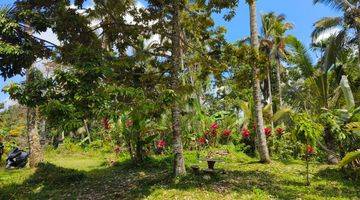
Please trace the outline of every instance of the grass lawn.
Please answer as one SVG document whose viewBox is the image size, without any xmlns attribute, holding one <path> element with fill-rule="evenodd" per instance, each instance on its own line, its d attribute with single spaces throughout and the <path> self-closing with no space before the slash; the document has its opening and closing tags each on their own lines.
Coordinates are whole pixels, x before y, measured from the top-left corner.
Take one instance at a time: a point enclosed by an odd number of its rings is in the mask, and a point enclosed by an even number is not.
<svg viewBox="0 0 360 200">
<path fill-rule="evenodd" d="M 97 153 L 89 154 L 56 154 L 52 152 L 46 155 L 47 164 L 43 164 L 36 170 L 31 169 L 7 170 L 0 168 L 0 199 L 214 199 L 340 199 L 360 199 L 360 182 L 346 178 L 336 167 L 312 163 L 311 168 L 311 177 L 312 183 L 310 187 L 305 186 L 305 167 L 302 161 L 295 161 L 286 163 L 274 161 L 270 164 L 260 164 L 241 153 L 232 152 L 224 163 L 217 163 L 215 167 L 221 171 L 211 176 L 205 174 L 195 175 L 188 168 L 188 175 L 184 177 L 174 180 L 169 175 L 171 171 L 171 159 L 163 156 L 157 156 L 147 160 L 144 165 L 135 167 L 124 157 L 114 166 L 110 167 L 105 164 L 108 156 Z M 203 170 L 207 163 L 197 161 L 195 152 L 186 152 L 187 165 L 198 164 Z"/>
</svg>

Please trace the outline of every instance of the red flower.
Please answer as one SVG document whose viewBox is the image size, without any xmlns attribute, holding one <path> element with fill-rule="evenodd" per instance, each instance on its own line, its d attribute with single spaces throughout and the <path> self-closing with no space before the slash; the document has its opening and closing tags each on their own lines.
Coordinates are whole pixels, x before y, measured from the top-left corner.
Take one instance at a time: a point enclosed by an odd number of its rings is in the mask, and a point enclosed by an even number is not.
<svg viewBox="0 0 360 200">
<path fill-rule="evenodd" d="M 311 145 L 307 145 L 307 149 L 306 147 L 307 154 L 313 154 L 314 153 L 314 149 Z"/>
<path fill-rule="evenodd" d="M 242 131 L 242 137 L 244 138 L 248 138 L 250 136 L 250 132 L 247 128 L 243 128 Z"/>
<path fill-rule="evenodd" d="M 271 136 L 271 128 L 267 127 L 265 129 L 264 127 L 264 132 L 267 137 Z"/>
<path fill-rule="evenodd" d="M 104 128 L 107 130 L 111 129 L 110 128 L 109 119 L 105 117 L 105 118 L 102 119 L 102 123 Z"/>
<path fill-rule="evenodd" d="M 226 129 L 223 131 L 223 135 L 227 137 L 231 135 L 232 131 L 230 129 Z"/>
<path fill-rule="evenodd" d="M 131 119 L 127 119 L 129 120 L 126 120 L 125 124 L 126 128 L 132 127 L 133 125 L 133 121 Z"/>
<path fill-rule="evenodd" d="M 166 144 L 167 143 L 163 140 L 159 140 L 159 142 L 158 140 L 156 145 L 158 149 L 162 149 L 165 148 Z"/>
<path fill-rule="evenodd" d="M 279 135 L 282 135 L 283 134 L 285 130 L 282 128 L 280 127 L 276 129 L 276 133 Z"/>
<path fill-rule="evenodd" d="M 212 123 L 210 128 L 213 130 L 215 130 L 220 126 L 215 122 L 213 123 Z"/>
<path fill-rule="evenodd" d="M 206 141 L 205 137 L 200 137 L 198 140 L 198 142 L 202 145 L 206 143 Z"/>
</svg>

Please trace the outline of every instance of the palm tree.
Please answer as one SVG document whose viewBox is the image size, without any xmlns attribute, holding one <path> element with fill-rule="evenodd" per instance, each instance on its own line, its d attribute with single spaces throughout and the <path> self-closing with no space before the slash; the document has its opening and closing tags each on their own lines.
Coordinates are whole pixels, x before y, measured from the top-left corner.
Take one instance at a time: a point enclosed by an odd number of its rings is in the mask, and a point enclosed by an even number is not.
<svg viewBox="0 0 360 200">
<path fill-rule="evenodd" d="M 312 34 L 313 40 L 314 41 L 318 40 L 319 36 L 326 32 L 333 31 L 336 27 L 340 30 L 334 35 L 340 36 L 344 35 L 350 38 L 346 43 L 353 45 L 357 42 L 358 49 L 358 53 L 359 65 L 360 67 L 360 23 L 359 19 L 360 15 L 360 4 L 358 0 L 313 0 L 314 4 L 321 3 L 328 5 L 334 8 L 343 12 L 343 17 L 325 17 L 321 19 L 314 24 L 315 28 Z M 356 34 L 352 34 L 352 30 L 354 30 Z"/>
<path fill-rule="evenodd" d="M 267 144 L 266 137 L 264 133 L 264 125 L 262 109 L 261 96 L 260 86 L 259 71 L 259 66 L 253 66 L 253 94 L 255 106 L 255 113 L 256 121 L 257 129 L 256 127 L 257 139 L 257 145 L 260 156 L 260 161 L 266 163 L 271 162 L 270 158 Z M 250 13 L 250 22 L 251 40 L 251 44 L 254 49 L 258 49 L 259 47 L 258 29 L 256 19 L 256 0 L 246 0 L 249 5 Z"/>
<path fill-rule="evenodd" d="M 281 64 L 280 59 L 284 59 L 286 56 L 285 48 L 286 44 L 286 39 L 285 32 L 293 28 L 293 24 L 284 21 L 286 16 L 282 15 L 277 15 L 272 12 L 261 16 L 262 26 L 262 36 L 261 43 L 264 49 L 269 56 L 271 63 L 275 62 L 277 75 L 276 78 L 277 80 L 278 94 L 280 109 L 283 105 L 282 97 L 281 78 Z M 273 101 L 271 87 L 271 81 L 270 70 L 271 72 L 270 66 L 267 66 L 266 71 L 268 89 L 269 97 L 269 104 L 273 105 Z M 272 118 L 273 112 L 272 105 L 270 108 L 270 114 Z M 271 124 L 273 128 L 273 123 L 271 120 Z"/>
</svg>

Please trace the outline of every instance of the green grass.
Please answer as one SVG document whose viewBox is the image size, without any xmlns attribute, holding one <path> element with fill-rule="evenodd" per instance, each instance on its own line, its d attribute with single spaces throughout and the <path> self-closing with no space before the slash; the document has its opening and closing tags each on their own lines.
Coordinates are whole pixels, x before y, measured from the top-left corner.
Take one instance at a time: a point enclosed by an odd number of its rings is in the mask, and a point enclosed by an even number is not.
<svg viewBox="0 0 360 200">
<path fill-rule="evenodd" d="M 311 186 L 305 186 L 305 167 L 302 161 L 295 161 L 286 163 L 275 161 L 270 164 L 261 164 L 241 153 L 236 153 L 232 151 L 223 163 L 217 163 L 216 168 L 220 170 L 217 174 L 209 176 L 205 174 L 195 175 L 188 168 L 188 175 L 174 180 L 170 175 L 171 171 L 171 158 L 164 156 L 158 156 L 150 158 L 141 166 L 134 166 L 124 156 L 117 165 L 110 167 L 105 164 L 114 155 L 106 155 L 98 153 L 56 154 L 55 152 L 47 153 L 46 159 L 48 163 L 40 165 L 37 170 L 30 169 L 10 170 L 0 169 L 0 199 L 128 199 L 360 199 L 360 182 L 346 178 L 336 167 L 315 163 L 311 164 Z M 186 152 L 187 167 L 193 164 L 199 165 L 202 169 L 206 168 L 206 163 L 197 161 L 195 152 Z"/>
</svg>

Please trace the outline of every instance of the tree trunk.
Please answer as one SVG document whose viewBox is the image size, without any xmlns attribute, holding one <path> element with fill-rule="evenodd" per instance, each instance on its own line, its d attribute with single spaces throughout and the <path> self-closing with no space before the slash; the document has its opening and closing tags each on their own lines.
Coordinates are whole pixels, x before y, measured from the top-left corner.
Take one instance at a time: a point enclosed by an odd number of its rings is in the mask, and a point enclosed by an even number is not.
<svg viewBox="0 0 360 200">
<path fill-rule="evenodd" d="M 281 79 L 281 64 L 279 59 L 277 57 L 276 60 L 276 67 L 277 71 L 276 69 L 277 83 L 278 90 L 279 102 L 280 107 L 281 109 L 283 105 L 282 94 Z"/>
<path fill-rule="evenodd" d="M 324 129 L 324 138 L 325 144 L 327 148 L 328 149 L 332 152 L 336 152 L 336 142 L 334 137 L 331 132 L 331 126 L 330 128 L 327 124 Z M 329 164 L 338 164 L 339 160 L 337 156 L 336 156 L 331 153 L 327 153 L 327 159 Z"/>
<path fill-rule="evenodd" d="M 253 93 L 255 108 L 256 123 L 257 127 L 256 129 L 257 139 L 257 144 L 261 162 L 267 163 L 271 162 L 268 149 L 267 144 L 266 137 L 264 133 L 264 123 L 263 118 L 261 98 L 260 89 L 259 70 L 258 66 L 253 66 Z M 255 0 L 249 0 L 250 16 L 251 43 L 252 47 L 256 49 L 260 48 L 259 47 L 259 43 L 257 26 L 256 17 L 256 7 Z"/>
<path fill-rule="evenodd" d="M 143 162 L 144 155 L 143 150 L 143 146 L 141 142 L 141 139 L 140 132 L 138 132 L 136 137 L 137 138 L 136 141 L 136 145 L 135 160 L 136 163 L 139 164 Z"/>
<path fill-rule="evenodd" d="M 30 106 L 27 110 L 27 123 L 29 147 L 29 153 L 30 151 L 29 159 L 29 163 L 30 167 L 36 167 L 41 161 L 42 163 L 44 159 L 42 150 L 40 142 L 40 137 L 38 129 L 37 108 L 30 108 Z"/>
<path fill-rule="evenodd" d="M 186 175 L 185 163 L 183 153 L 183 149 L 181 137 L 180 118 L 180 111 L 179 106 L 176 99 L 173 104 L 172 111 L 172 115 L 173 141 L 174 163 L 173 173 L 176 176 Z M 173 64 L 172 75 L 172 81 L 171 85 L 173 90 L 177 92 L 179 82 L 178 71 L 181 66 L 181 59 L 182 53 L 180 44 L 181 30 L 180 25 L 179 6 L 177 0 L 173 4 L 173 19 L 172 23 L 173 28 L 172 39 L 172 60 Z"/>
<path fill-rule="evenodd" d="M 271 82 L 270 67 L 267 67 L 266 69 L 267 77 L 268 93 L 269 96 L 268 97 L 269 102 L 268 102 L 270 105 L 270 119 L 271 129 L 274 130 L 274 125 L 273 120 L 272 118 L 274 113 L 273 112 L 273 102 L 272 91 Z"/>
<path fill-rule="evenodd" d="M 86 118 L 84 121 L 84 127 L 87 134 L 88 140 L 90 144 L 91 142 L 91 138 L 88 122 Z"/>
</svg>

